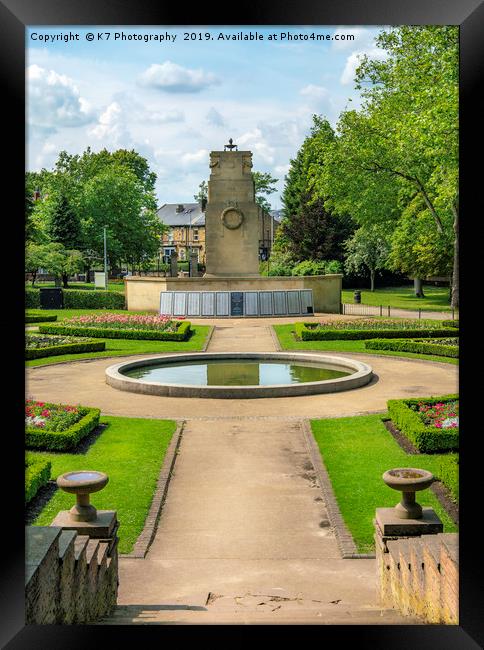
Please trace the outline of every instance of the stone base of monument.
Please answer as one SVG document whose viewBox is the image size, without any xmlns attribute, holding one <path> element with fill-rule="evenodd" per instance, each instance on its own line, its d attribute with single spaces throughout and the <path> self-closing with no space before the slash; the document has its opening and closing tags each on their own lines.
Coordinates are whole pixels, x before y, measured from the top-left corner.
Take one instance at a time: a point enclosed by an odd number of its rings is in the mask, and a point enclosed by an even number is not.
<svg viewBox="0 0 484 650">
<path fill-rule="evenodd" d="M 171 315 L 199 317 L 240 317 L 257 316 L 268 317 L 275 316 L 306 315 L 310 317 L 313 313 L 340 313 L 342 281 L 341 273 L 321 276 L 269 277 L 264 276 L 224 277 L 205 277 L 180 278 L 158 277 L 125 277 L 127 310 L 144 310 L 160 313 L 162 293 L 202 293 L 223 294 L 229 297 L 220 300 L 229 300 L 225 313 L 217 313 L 216 309 L 211 313 L 203 314 L 200 306 L 200 315 L 189 313 L 188 308 L 178 313 L 172 311 Z M 232 294 L 257 293 L 258 313 L 240 313 L 240 308 L 236 308 L 236 313 L 232 313 L 232 303 L 237 297 L 232 298 Z M 270 298 L 262 296 L 264 307 L 261 314 L 261 296 L 264 292 L 272 294 Z M 299 305 L 299 309 L 290 309 L 289 301 Z M 286 309 L 277 306 L 278 301 L 281 306 L 285 300 Z M 285 297 L 275 295 L 283 293 Z M 213 300 L 217 301 L 216 294 Z M 295 291 L 298 295 L 296 301 Z"/>
</svg>

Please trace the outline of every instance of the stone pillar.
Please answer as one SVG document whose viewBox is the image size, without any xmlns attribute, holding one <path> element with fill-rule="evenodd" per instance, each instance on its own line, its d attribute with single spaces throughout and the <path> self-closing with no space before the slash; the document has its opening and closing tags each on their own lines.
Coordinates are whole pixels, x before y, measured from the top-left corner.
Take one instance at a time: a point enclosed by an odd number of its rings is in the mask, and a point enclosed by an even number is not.
<svg viewBox="0 0 484 650">
<path fill-rule="evenodd" d="M 191 251 L 189 257 L 189 273 L 190 277 L 197 277 L 199 276 L 198 269 L 198 253 L 195 251 Z"/>
<path fill-rule="evenodd" d="M 178 277 L 178 255 L 176 252 L 172 252 L 172 253 L 170 257 L 170 277 Z"/>
<path fill-rule="evenodd" d="M 248 151 L 213 151 L 210 155 L 210 177 L 208 183 L 208 200 L 205 212 L 206 240 L 206 275 L 210 277 L 230 277 L 259 276 L 259 208 L 255 201 L 255 191 L 252 173 L 252 153 Z"/>
</svg>

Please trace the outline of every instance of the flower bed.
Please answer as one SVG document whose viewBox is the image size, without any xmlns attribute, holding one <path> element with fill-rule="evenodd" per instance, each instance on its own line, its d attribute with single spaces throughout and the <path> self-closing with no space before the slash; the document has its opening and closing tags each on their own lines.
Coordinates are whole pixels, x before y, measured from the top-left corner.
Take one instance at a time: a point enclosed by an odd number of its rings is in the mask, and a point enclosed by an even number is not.
<svg viewBox="0 0 484 650">
<path fill-rule="evenodd" d="M 27 454 L 25 460 L 25 503 L 28 503 L 37 493 L 39 489 L 49 481 L 51 472 L 51 462 L 40 458 L 34 458 Z"/>
<path fill-rule="evenodd" d="M 121 315 L 117 314 L 104 314 L 102 315 L 87 315 L 64 320 L 59 323 L 39 325 L 39 333 L 61 334 L 97 338 L 113 338 L 184 341 L 188 339 L 192 333 L 190 321 L 174 320 L 164 316 Z"/>
<path fill-rule="evenodd" d="M 81 406 L 74 406 L 41 402 L 42 401 L 26 400 L 25 408 L 26 424 L 26 447 L 34 449 L 60 450 L 69 449 L 77 445 L 79 441 L 93 430 L 99 424 L 100 409 Z"/>
<path fill-rule="evenodd" d="M 76 337 L 49 335 L 38 335 L 30 334 L 26 336 L 26 344 L 25 357 L 27 360 L 66 354 L 70 354 L 94 351 L 101 351 L 105 350 L 105 342 L 82 339 Z"/>
<path fill-rule="evenodd" d="M 417 339 L 392 339 L 388 340 L 382 339 L 373 339 L 365 341 L 365 348 L 368 349 L 398 351 L 441 356 L 455 358 L 459 358 L 458 338 L 436 338 L 427 340 Z"/>
<path fill-rule="evenodd" d="M 448 395 L 447 396 L 426 398 L 416 398 L 400 400 L 389 400 L 387 403 L 389 415 L 394 424 L 415 446 L 420 452 L 429 453 L 440 451 L 457 451 L 459 446 L 458 409 L 458 395 Z"/>
<path fill-rule="evenodd" d="M 316 323 L 294 323 L 294 330 L 296 338 L 303 341 L 318 340 L 362 340 L 378 338 L 386 338 L 445 337 L 455 337 L 458 332 L 455 328 L 443 328 L 438 321 L 427 321 L 396 319 L 362 319 L 357 321 L 323 321 Z"/>
</svg>

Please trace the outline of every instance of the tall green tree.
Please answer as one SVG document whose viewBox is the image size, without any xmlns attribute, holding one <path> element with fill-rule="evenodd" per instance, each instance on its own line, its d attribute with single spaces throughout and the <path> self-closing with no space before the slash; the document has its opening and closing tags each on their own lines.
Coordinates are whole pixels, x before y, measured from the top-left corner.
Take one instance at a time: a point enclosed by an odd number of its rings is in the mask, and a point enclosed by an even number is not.
<svg viewBox="0 0 484 650">
<path fill-rule="evenodd" d="M 391 222 L 397 227 L 407 206 L 417 197 L 422 201 L 431 220 L 436 252 L 441 241 L 450 235 L 454 250 L 452 281 L 452 305 L 458 305 L 458 28 L 452 26 L 405 26 L 382 31 L 376 39 L 376 44 L 386 52 L 385 60 L 373 60 L 367 55 L 356 72 L 356 82 L 364 100 L 361 110 L 343 112 L 337 126 L 338 138 L 330 152 L 331 163 L 322 169 L 313 168 L 315 186 L 325 192 L 330 186 L 333 203 L 338 209 L 348 209 L 360 225 Z M 419 262 L 415 256 L 415 270 Z"/>
<path fill-rule="evenodd" d="M 333 259 L 342 261 L 344 253 L 344 241 L 354 232 L 354 224 L 351 218 L 345 213 L 338 214 L 334 209 L 328 207 L 328 196 L 322 191 L 315 192 L 313 186 L 314 182 L 311 173 L 314 168 L 322 168 L 326 163 L 327 150 L 335 141 L 335 133 L 327 120 L 314 114 L 310 134 L 304 141 L 295 158 L 290 163 L 290 167 L 285 179 L 285 185 L 282 196 L 283 208 L 283 219 L 278 230 L 278 240 L 297 260 L 326 260 Z"/>
<path fill-rule="evenodd" d="M 252 173 L 255 189 L 255 201 L 261 208 L 268 212 L 271 210 L 271 206 L 266 197 L 277 191 L 276 185 L 279 179 L 272 177 L 271 173 L 265 173 L 256 171 Z"/>
<path fill-rule="evenodd" d="M 375 275 L 377 271 L 386 267 L 388 257 L 390 250 L 390 245 L 386 234 L 380 226 L 371 225 L 373 226 L 359 228 L 345 244 L 346 251 L 345 270 L 349 273 L 353 273 L 357 275 L 370 275 L 370 290 L 373 292 L 375 288 Z"/>
</svg>

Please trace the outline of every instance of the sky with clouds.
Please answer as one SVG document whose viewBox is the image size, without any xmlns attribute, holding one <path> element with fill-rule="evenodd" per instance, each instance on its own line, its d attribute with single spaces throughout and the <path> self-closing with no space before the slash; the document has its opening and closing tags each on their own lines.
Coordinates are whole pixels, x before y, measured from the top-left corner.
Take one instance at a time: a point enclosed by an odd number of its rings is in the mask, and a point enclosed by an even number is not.
<svg viewBox="0 0 484 650">
<path fill-rule="evenodd" d="M 366 53 L 378 59 L 384 55 L 373 42 L 381 27 L 321 26 L 251 27 L 126 27 L 30 26 L 27 31 L 27 166 L 29 170 L 51 169 L 60 150 L 81 154 L 89 145 L 94 152 L 102 149 L 133 148 L 146 158 L 157 175 L 156 192 L 159 204 L 191 202 L 200 182 L 208 179 L 209 151 L 221 149 L 231 136 L 240 149 L 253 151 L 253 170 L 270 173 L 278 179 L 278 193 L 269 196 L 273 209 L 282 208 L 280 196 L 289 164 L 310 130 L 313 113 L 324 115 L 335 127 L 340 111 L 359 106 L 358 92 L 354 88 L 353 78 L 359 55 Z M 258 32 L 264 39 L 250 41 L 224 38 Z M 294 36 L 326 35 L 324 40 L 294 38 Z M 195 40 L 185 40 L 184 33 L 195 34 Z M 355 40 L 344 40 L 345 35 L 353 35 Z"/>
</svg>

